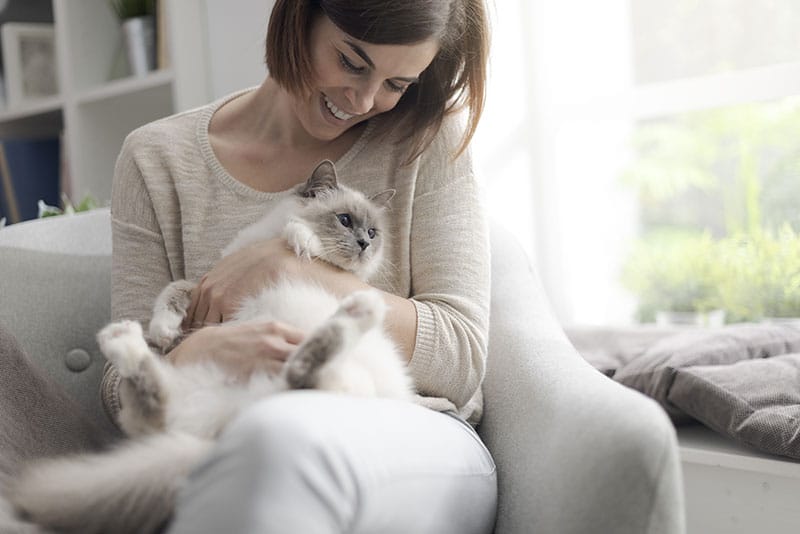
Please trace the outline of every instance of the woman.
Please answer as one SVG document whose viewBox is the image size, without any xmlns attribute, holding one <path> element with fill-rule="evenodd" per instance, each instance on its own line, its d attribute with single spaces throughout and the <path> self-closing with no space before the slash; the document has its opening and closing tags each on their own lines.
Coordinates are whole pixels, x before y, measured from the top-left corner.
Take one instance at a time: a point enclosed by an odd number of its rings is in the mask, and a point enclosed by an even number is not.
<svg viewBox="0 0 800 534">
<path fill-rule="evenodd" d="M 314 280 L 341 296 L 367 286 L 352 275 L 319 262 L 301 262 L 278 240 L 259 243 L 217 262 L 218 254 L 240 228 L 255 221 L 293 186 L 306 180 L 320 159 L 335 161 L 341 181 L 368 194 L 392 188 L 390 273 L 373 283 L 388 304 L 387 330 L 403 351 L 420 397 L 416 404 L 350 398 L 317 392 L 293 392 L 266 399 L 243 414 L 228 428 L 211 458 L 193 474 L 180 497 L 170 533 L 490 532 L 494 521 L 496 479 L 493 461 L 470 425 L 479 422 L 482 406 L 480 386 L 485 366 L 488 321 L 489 275 L 487 232 L 467 147 L 482 110 L 488 38 L 483 0 L 277 0 L 271 16 L 265 53 L 270 74 L 259 87 L 226 97 L 219 102 L 147 125 L 129 135 L 117 162 L 112 205 L 113 233 L 112 316 L 147 321 L 156 294 L 173 278 L 199 279 L 185 326 L 201 327 L 166 356 L 176 365 L 213 357 L 238 374 L 261 366 L 277 370 L 304 335 L 286 324 L 228 325 L 224 322 L 238 301 L 286 272 Z M 111 367 L 104 378 L 104 399 L 112 415 L 118 411 L 116 372 Z M 462 106 L 468 110 L 466 127 L 460 127 L 454 112 Z"/>
</svg>

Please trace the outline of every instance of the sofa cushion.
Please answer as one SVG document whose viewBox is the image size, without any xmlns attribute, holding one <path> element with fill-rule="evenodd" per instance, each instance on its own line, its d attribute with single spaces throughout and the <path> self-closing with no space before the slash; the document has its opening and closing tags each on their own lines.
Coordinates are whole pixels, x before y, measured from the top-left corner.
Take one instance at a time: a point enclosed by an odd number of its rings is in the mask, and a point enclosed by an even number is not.
<svg viewBox="0 0 800 534">
<path fill-rule="evenodd" d="M 748 360 L 725 366 L 695 366 L 677 370 L 667 397 L 670 404 L 713 429 L 742 443 L 766 452 L 800 459 L 800 354 L 795 353 L 763 359 Z"/>
</svg>

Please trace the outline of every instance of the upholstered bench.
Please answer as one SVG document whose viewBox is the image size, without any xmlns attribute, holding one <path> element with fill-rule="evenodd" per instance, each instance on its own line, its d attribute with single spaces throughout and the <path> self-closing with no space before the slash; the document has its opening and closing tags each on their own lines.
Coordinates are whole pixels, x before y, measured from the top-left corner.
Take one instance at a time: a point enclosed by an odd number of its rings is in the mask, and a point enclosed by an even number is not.
<svg viewBox="0 0 800 534">
<path fill-rule="evenodd" d="M 684 479 L 687 519 L 687 533 L 692 534 L 721 533 L 727 534 L 778 533 L 796 533 L 800 527 L 800 460 L 772 454 L 738 443 L 734 439 L 697 422 L 688 422 L 684 416 L 677 428 Z M 693 330 L 681 327 L 657 327 L 644 325 L 640 327 L 620 328 L 567 328 L 567 335 L 581 354 L 600 371 L 611 376 L 617 372 L 617 368 L 643 356 L 649 351 L 670 346 L 669 340 Z M 788 351 L 793 348 L 797 338 L 789 332 L 792 340 L 778 339 L 770 344 Z M 764 327 L 761 331 L 772 335 L 774 340 L 783 331 L 779 328 Z M 743 336 L 750 330 L 759 330 L 757 326 L 731 329 Z M 705 333 L 693 329 L 696 340 L 711 336 L 712 332 Z M 768 351 L 760 350 L 753 354 L 763 358 Z M 695 353 L 702 349 L 697 345 L 689 348 Z M 729 345 L 737 339 L 725 339 Z"/>
</svg>

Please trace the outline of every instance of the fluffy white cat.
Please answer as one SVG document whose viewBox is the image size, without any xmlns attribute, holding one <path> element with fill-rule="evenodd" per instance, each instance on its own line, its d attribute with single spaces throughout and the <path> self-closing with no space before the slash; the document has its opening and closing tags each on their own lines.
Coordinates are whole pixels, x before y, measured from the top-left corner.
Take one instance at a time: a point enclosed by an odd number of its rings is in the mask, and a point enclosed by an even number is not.
<svg viewBox="0 0 800 534">
<path fill-rule="evenodd" d="M 62 532 L 89 534 L 107 532 L 118 534 L 156 532 L 169 518 L 178 488 L 193 467 L 207 455 L 217 436 L 237 413 L 264 396 L 289 389 L 311 388 L 356 395 L 411 400 L 413 385 L 396 347 L 382 329 L 385 305 L 377 291 L 358 291 L 341 300 L 318 285 L 287 278 L 244 301 L 233 318 L 235 322 L 276 320 L 293 325 L 308 334 L 303 343 L 289 357 L 278 376 L 256 371 L 246 381 L 236 380 L 212 362 L 173 366 L 151 350 L 137 321 L 123 321 L 110 324 L 96 336 L 101 350 L 121 374 L 119 424 L 131 438 L 110 451 L 38 462 L 28 467 L 13 485 L 9 496 L 19 515 L 35 523 Z M 370 198 L 338 183 L 333 163 L 325 160 L 316 169 L 310 178 L 260 221 L 242 230 L 223 252 L 223 256 L 258 241 L 283 235 L 289 247 L 300 257 L 321 259 L 366 279 L 381 268 L 386 235 L 385 208 L 394 191 L 386 191 Z M 181 327 L 194 283 L 177 280 L 166 287 L 157 299 L 149 329 L 150 340 L 166 352 L 182 339 Z"/>
</svg>

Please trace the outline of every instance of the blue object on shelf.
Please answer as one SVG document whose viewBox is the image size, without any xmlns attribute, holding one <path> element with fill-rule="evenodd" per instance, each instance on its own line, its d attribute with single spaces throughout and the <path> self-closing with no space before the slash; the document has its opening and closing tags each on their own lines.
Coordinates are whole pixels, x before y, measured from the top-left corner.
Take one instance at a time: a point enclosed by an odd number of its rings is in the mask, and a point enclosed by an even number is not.
<svg viewBox="0 0 800 534">
<path fill-rule="evenodd" d="M 58 137 L 54 138 L 29 140 L 0 140 L 7 161 L 9 177 L 14 191 L 14 199 L 8 199 L 4 189 L 0 187 L 0 216 L 11 220 L 11 203 L 15 201 L 21 221 L 38 218 L 38 201 L 42 200 L 49 205 L 60 205 L 59 183 L 60 179 L 60 143 Z"/>
</svg>

